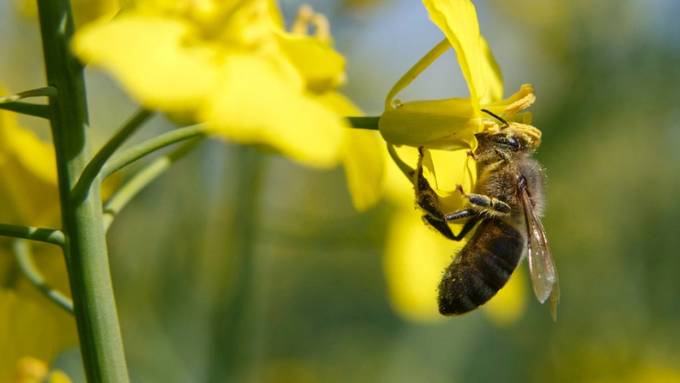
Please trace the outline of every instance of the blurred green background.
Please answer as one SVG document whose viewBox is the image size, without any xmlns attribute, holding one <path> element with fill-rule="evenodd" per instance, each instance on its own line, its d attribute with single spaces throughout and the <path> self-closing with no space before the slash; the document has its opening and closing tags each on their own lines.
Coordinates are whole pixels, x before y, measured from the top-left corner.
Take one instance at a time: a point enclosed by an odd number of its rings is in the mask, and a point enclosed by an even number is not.
<svg viewBox="0 0 680 383">
<path fill-rule="evenodd" d="M 531 298 L 521 319 L 500 328 L 480 312 L 433 323 L 412 323 L 397 316 L 388 303 L 382 257 L 391 208 L 387 202 L 361 215 L 352 209 L 342 170 L 323 172 L 308 170 L 279 157 L 252 149 L 209 141 L 142 193 L 120 216 L 109 235 L 115 287 L 133 382 L 261 381 L 266 382 L 549 382 L 680 382 L 680 146 L 680 27 L 680 3 L 674 0 L 544 1 L 476 1 L 482 29 L 504 72 L 507 95 L 526 82 L 535 84 L 538 100 L 533 108 L 534 122 L 545 133 L 538 157 L 548 170 L 548 207 L 545 224 L 560 273 L 562 290 L 559 322 L 551 323 L 547 310 Z M 412 0 L 354 1 L 311 1 L 312 5 L 330 18 L 337 48 L 349 58 L 347 94 L 369 114 L 380 114 L 386 92 L 401 74 L 442 37 L 420 3 Z M 34 21 L 18 18 L 10 1 L 0 3 L 0 79 L 11 91 L 37 87 L 43 79 L 38 28 Z M 92 121 L 99 143 L 136 108 L 113 81 L 100 72 L 89 71 L 88 84 Z M 403 98 L 434 98 L 467 94 L 453 55 L 449 53 L 412 86 Z M 60 356 L 56 363 L 77 377 L 78 353 L 73 349 Z M 158 118 L 136 140 L 170 128 L 171 124 Z M 285 14 L 292 18 L 300 1 L 282 1 Z M 35 120 L 21 119 L 24 124 L 46 132 Z"/>
</svg>

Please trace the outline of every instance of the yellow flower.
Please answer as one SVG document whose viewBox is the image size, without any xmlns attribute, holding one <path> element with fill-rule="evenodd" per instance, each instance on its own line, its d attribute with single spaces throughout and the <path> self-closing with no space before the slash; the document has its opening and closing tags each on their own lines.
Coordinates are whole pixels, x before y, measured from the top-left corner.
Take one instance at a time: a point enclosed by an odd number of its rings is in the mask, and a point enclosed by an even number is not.
<svg viewBox="0 0 680 383">
<path fill-rule="evenodd" d="M 533 88 L 529 85 L 523 85 L 517 93 L 502 101 L 503 86 L 501 73 L 488 45 L 480 33 L 474 6 L 470 0 L 453 0 L 449 1 L 423 0 L 433 22 L 444 32 L 446 39 L 437 45 L 398 81 L 387 96 L 384 113 L 380 120 L 380 130 L 385 140 L 393 144 L 451 150 L 476 148 L 475 134 L 482 132 L 486 127 L 499 124 L 492 118 L 482 113 L 481 109 L 487 109 L 512 121 L 516 114 L 530 106 L 534 102 Z M 403 103 L 395 100 L 396 95 L 407 86 L 424 70 L 450 47 L 454 48 L 470 94 L 470 98 L 457 98 L 407 102 Z"/>
<path fill-rule="evenodd" d="M 335 89 L 344 82 L 345 59 L 332 46 L 328 21 L 307 7 L 302 8 L 290 31 L 286 30 L 279 10 L 273 0 L 219 1 L 215 0 L 195 1 L 137 0 L 113 20 L 93 23 L 77 33 L 73 43 L 74 52 L 86 63 L 102 68 L 111 73 L 133 97 L 146 107 L 191 120 L 204 123 L 208 132 L 228 140 L 272 148 L 294 160 L 310 166 L 325 168 L 344 162 L 354 205 L 361 210 L 371 206 L 379 197 L 383 162 L 381 140 L 375 132 L 350 132 L 343 116 L 360 114 L 358 109 Z"/>
<path fill-rule="evenodd" d="M 118 79 L 131 95 L 145 106 L 171 114 L 188 116 L 196 121 L 205 122 L 209 131 L 224 138 L 248 144 L 257 144 L 269 146 L 296 160 L 312 166 L 328 167 L 336 164 L 340 157 L 342 130 L 346 125 L 341 117 L 318 100 L 319 95 L 332 90 L 343 80 L 344 58 L 332 49 L 327 36 L 317 37 L 299 33 L 289 33 L 284 30 L 279 11 L 274 2 L 267 0 L 223 1 L 145 1 L 135 1 L 114 20 L 90 24 L 76 34 L 73 44 L 74 51 L 85 63 L 105 69 Z"/>
<path fill-rule="evenodd" d="M 19 273 L 18 266 L 9 250 L 10 242 L 8 238 L 0 238 L 0 356 L 0 382 L 8 381 L 18 360 L 25 355 L 32 355 L 47 361 L 67 347 L 77 344 L 74 318 L 48 300 Z M 8 112 L 0 112 L 0 179 L 8 181 L 0 183 L 0 222 L 6 223 L 53 227 L 59 225 L 59 207 L 54 155 L 49 144 L 41 141 L 32 133 L 19 127 L 13 115 Z M 52 246 L 36 245 L 36 264 L 51 284 L 62 291 L 68 292 L 68 282 L 63 258 L 58 250 Z"/>
<path fill-rule="evenodd" d="M 465 202 L 455 190 L 458 184 L 468 191 L 473 189 L 476 179 L 476 162 L 466 154 L 477 147 L 475 135 L 487 129 L 498 128 L 498 122 L 481 111 L 485 109 L 502 116 L 507 120 L 527 122 L 530 118 L 529 113 L 520 113 L 535 101 L 531 85 L 523 85 L 517 93 L 503 100 L 503 86 L 501 73 L 486 42 L 480 33 L 474 4 L 468 0 L 423 0 L 433 22 L 444 32 L 446 39 L 437 45 L 400 79 L 387 95 L 384 112 L 380 120 L 380 132 L 388 143 L 403 146 L 397 149 L 398 156 L 408 164 L 415 164 L 418 155 L 412 147 L 425 146 L 424 174 L 439 195 L 444 209 L 454 211 L 463 207 Z M 393 163 L 387 170 L 387 190 L 398 209 L 388 231 L 385 265 L 386 277 L 393 307 L 406 318 L 414 320 L 434 320 L 442 318 L 437 309 L 437 287 L 444 269 L 466 242 L 450 242 L 420 220 L 422 213 L 414 208 L 413 187 Z M 395 96 L 450 47 L 454 48 L 471 97 L 407 102 L 396 101 Z M 526 276 L 516 271 L 510 281 L 496 297 L 483 307 L 493 322 L 500 325 L 511 323 L 523 313 L 526 302 Z M 454 232 L 460 231 L 461 225 L 452 225 Z"/>
<path fill-rule="evenodd" d="M 17 362 L 13 383 L 40 383 L 44 382 L 49 383 L 70 383 L 71 381 L 69 377 L 64 372 L 57 370 L 49 372 L 46 364 L 42 360 L 30 357 L 23 357 Z"/>
</svg>

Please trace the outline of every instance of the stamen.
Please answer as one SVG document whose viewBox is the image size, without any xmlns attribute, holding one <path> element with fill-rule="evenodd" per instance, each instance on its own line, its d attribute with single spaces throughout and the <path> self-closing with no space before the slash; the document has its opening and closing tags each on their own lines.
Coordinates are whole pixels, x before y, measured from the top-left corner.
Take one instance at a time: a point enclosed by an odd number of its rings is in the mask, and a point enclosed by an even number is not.
<svg viewBox="0 0 680 383">
<path fill-rule="evenodd" d="M 296 18 L 290 30 L 292 34 L 301 35 L 311 35 L 325 42 L 330 40 L 330 24 L 327 18 L 323 14 L 315 12 L 310 5 L 305 4 L 300 7 Z M 314 30 L 314 33 L 309 32 L 312 26 Z"/>
<path fill-rule="evenodd" d="M 505 108 L 504 112 L 508 114 L 513 115 L 521 111 L 526 109 L 534 103 L 536 99 L 534 92 L 527 94 L 523 97 L 517 100 L 510 104 Z"/>
</svg>

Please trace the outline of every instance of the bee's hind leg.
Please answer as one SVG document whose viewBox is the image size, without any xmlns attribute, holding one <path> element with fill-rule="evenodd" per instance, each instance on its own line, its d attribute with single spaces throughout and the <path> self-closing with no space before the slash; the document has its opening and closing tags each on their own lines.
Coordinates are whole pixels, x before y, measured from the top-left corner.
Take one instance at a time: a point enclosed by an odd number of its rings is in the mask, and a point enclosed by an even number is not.
<svg viewBox="0 0 680 383">
<path fill-rule="evenodd" d="M 454 234 L 450 227 L 448 225 L 446 221 L 441 221 L 430 215 L 426 214 L 421 218 L 429 225 L 438 231 L 447 238 L 454 241 L 460 241 L 473 229 L 476 224 L 481 218 L 477 215 L 471 216 L 466 222 L 461 230 L 458 234 Z"/>
</svg>

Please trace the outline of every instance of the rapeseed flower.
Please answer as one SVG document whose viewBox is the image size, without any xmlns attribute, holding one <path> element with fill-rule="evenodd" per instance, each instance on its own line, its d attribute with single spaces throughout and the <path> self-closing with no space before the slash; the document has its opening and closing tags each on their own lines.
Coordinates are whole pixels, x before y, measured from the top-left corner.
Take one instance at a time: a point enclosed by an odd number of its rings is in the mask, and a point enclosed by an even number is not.
<svg viewBox="0 0 680 383">
<path fill-rule="evenodd" d="M 144 106 L 178 118 L 204 123 L 207 132 L 230 141 L 269 147 L 294 160 L 309 166 L 325 168 L 344 162 L 354 203 L 360 209 L 366 208 L 377 200 L 382 170 L 379 139 L 375 133 L 349 132 L 344 117 L 349 110 L 355 116 L 359 111 L 335 89 L 344 83 L 345 60 L 333 47 L 327 19 L 304 6 L 290 29 L 286 31 L 281 13 L 274 0 L 219 1 L 215 0 L 195 1 L 137 0 L 132 2 L 113 19 L 89 24 L 76 33 L 73 43 L 74 54 L 89 65 L 101 68 L 112 74 L 132 96 Z M 356 163 L 370 164 L 363 168 Z"/>
<path fill-rule="evenodd" d="M 381 134 L 389 144 L 402 147 L 397 149 L 399 159 L 415 167 L 417 154 L 413 147 L 425 147 L 425 175 L 439 196 L 444 210 L 454 211 L 463 207 L 465 202 L 455 190 L 459 184 L 467 191 L 473 190 L 476 179 L 475 160 L 467 154 L 477 148 L 476 133 L 500 128 L 499 122 L 482 112 L 484 108 L 515 124 L 530 122 L 531 115 L 522 112 L 535 101 L 532 85 L 524 85 L 512 96 L 502 100 L 503 88 L 502 75 L 489 47 L 480 33 L 475 7 L 470 0 L 423 0 L 431 19 L 447 37 L 429 52 L 398 81 L 386 97 L 385 110 L 379 122 Z M 392 199 L 400 208 L 388 232 L 385 266 L 391 301 L 396 310 L 409 319 L 420 320 L 432 320 L 440 317 L 437 308 L 437 288 L 442 272 L 465 242 L 455 243 L 444 238 L 438 233 L 424 225 L 420 218 L 421 212 L 414 210 L 413 190 L 408 179 L 394 166 L 389 166 L 387 174 L 387 181 Z M 396 99 L 397 94 L 406 87 L 424 70 L 452 46 L 469 90 L 469 97 L 405 102 Z M 526 276 L 518 270 L 500 293 L 483 307 L 493 321 L 500 324 L 510 323 L 520 316 L 525 306 Z M 461 224 L 450 224 L 454 232 L 459 232 Z"/>
<path fill-rule="evenodd" d="M 71 383 L 70 379 L 64 372 L 59 370 L 49 371 L 48 366 L 41 360 L 30 357 L 24 357 L 17 363 L 12 383 Z"/>
</svg>

